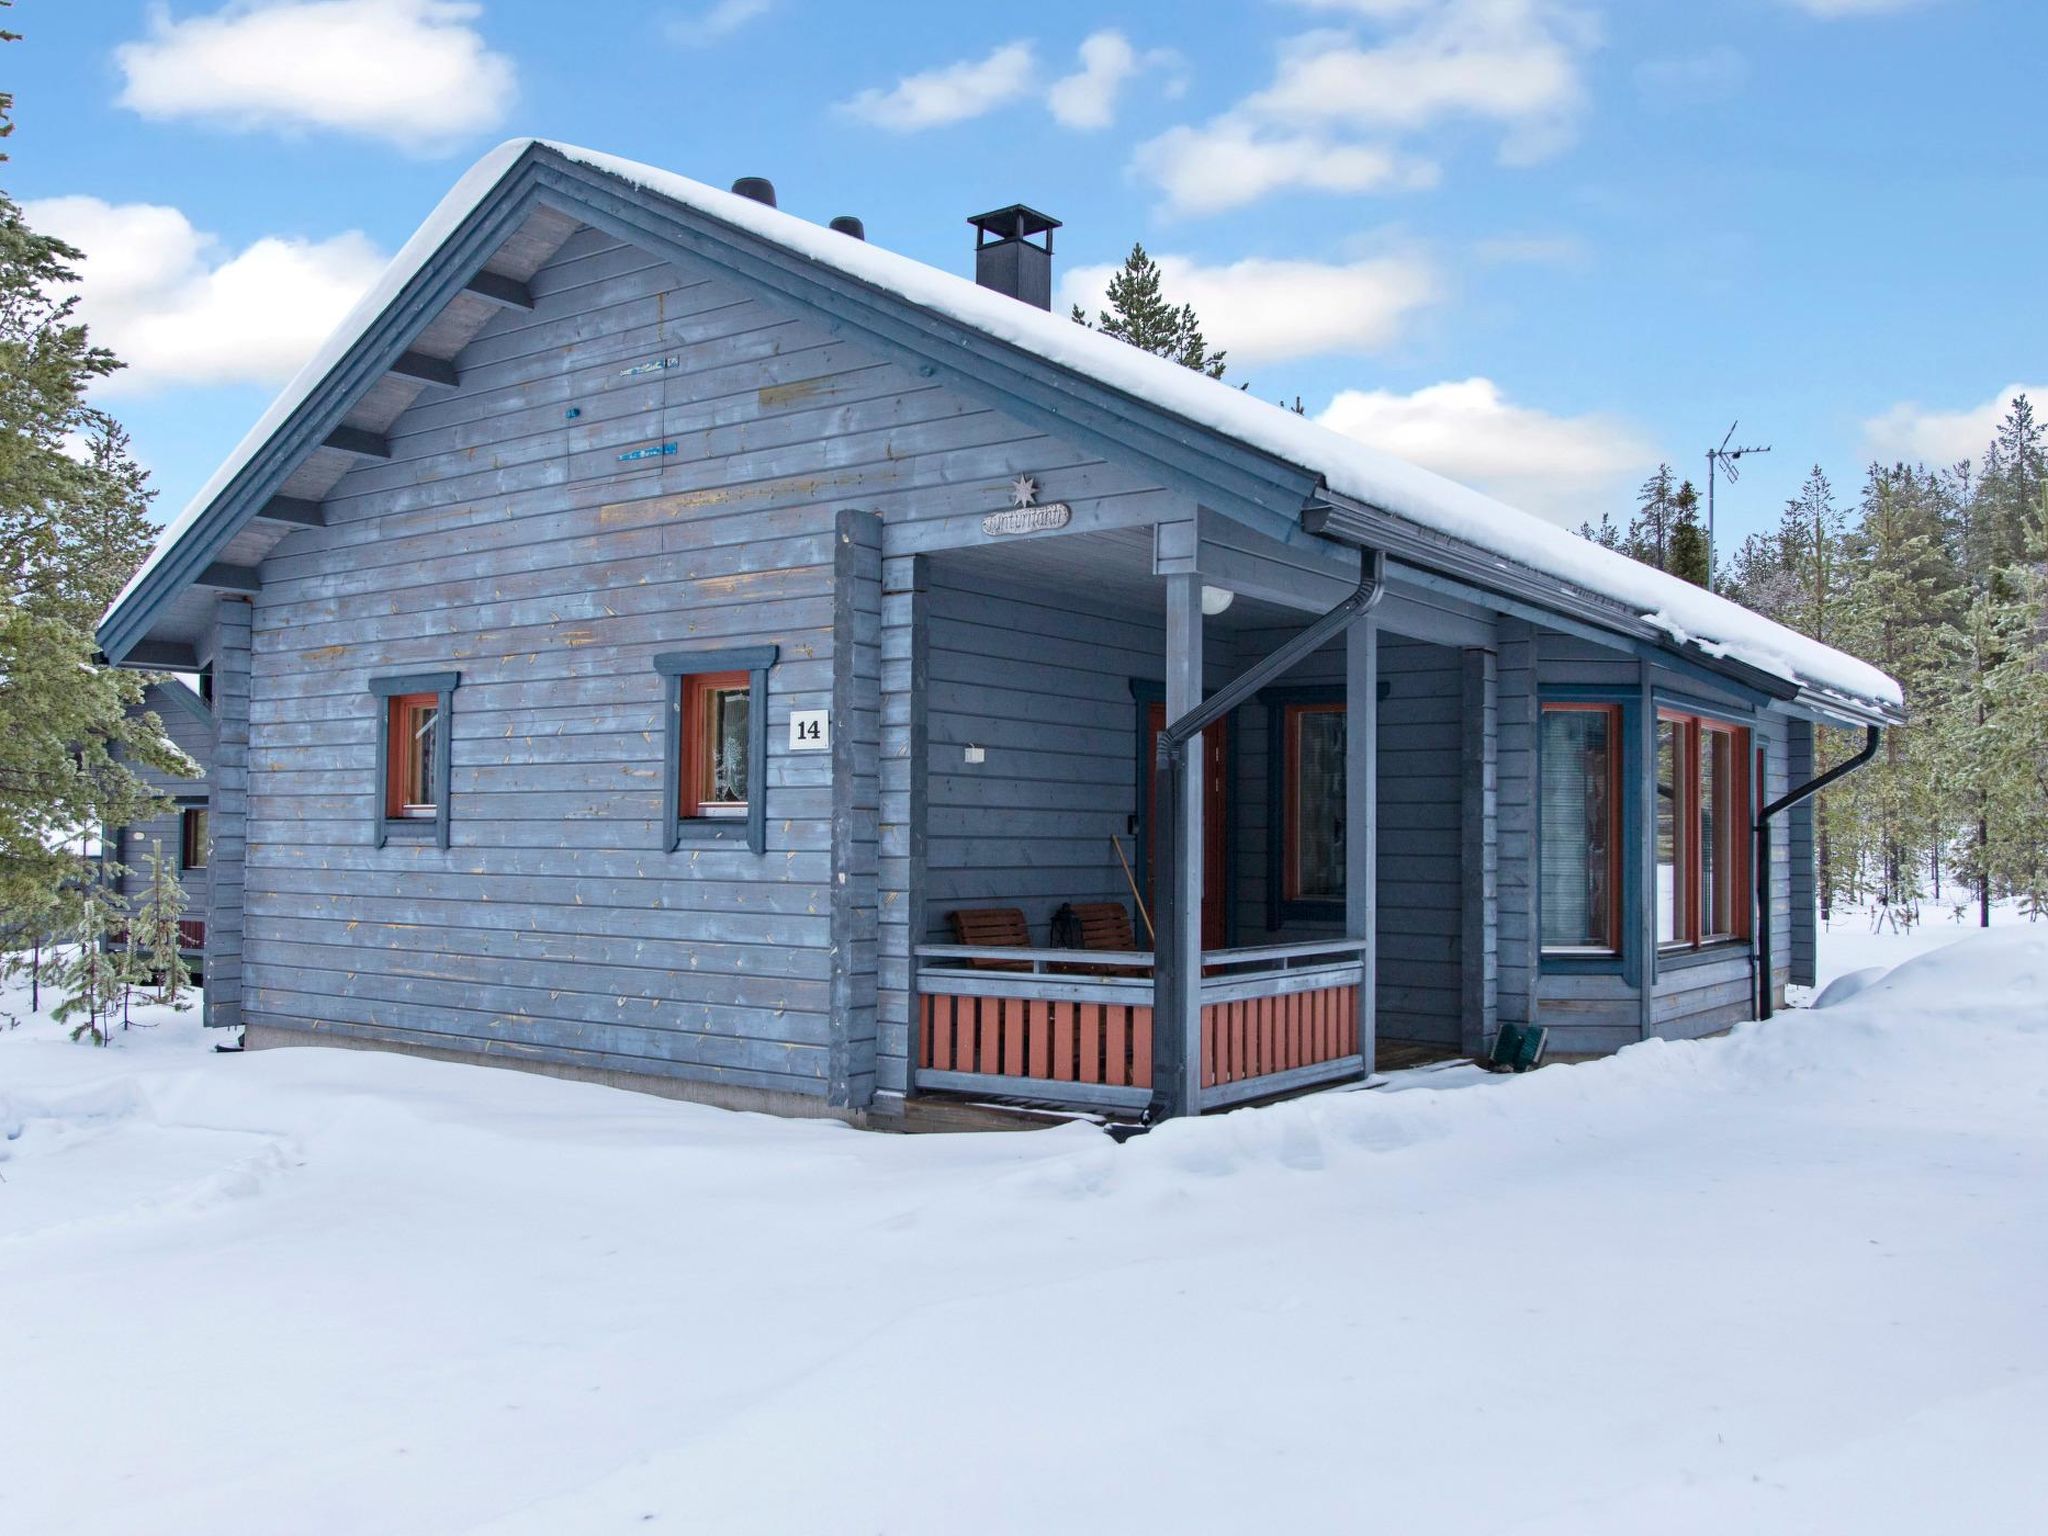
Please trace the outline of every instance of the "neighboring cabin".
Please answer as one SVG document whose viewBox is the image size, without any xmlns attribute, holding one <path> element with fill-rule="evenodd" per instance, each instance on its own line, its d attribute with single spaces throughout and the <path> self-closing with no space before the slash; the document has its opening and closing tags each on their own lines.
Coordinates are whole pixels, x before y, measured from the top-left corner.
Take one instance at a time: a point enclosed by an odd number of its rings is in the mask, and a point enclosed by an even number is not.
<svg viewBox="0 0 2048 1536">
<path fill-rule="evenodd" d="M 178 778 L 141 762 L 130 767 L 170 806 L 163 815 L 108 831 L 103 844 L 123 866 L 114 886 L 133 911 L 147 893 L 150 879 L 148 853 L 159 850 L 167 870 L 175 874 L 186 896 L 180 927 L 185 957 L 195 976 L 203 973 L 206 919 L 211 900 L 209 805 L 210 786 L 204 778 L 213 754 L 213 721 L 210 706 L 200 693 L 178 678 L 167 678 L 150 684 L 136 712 L 153 712 L 163 724 L 165 735 L 202 770 L 201 778 Z"/>
<path fill-rule="evenodd" d="M 1881 728 L 1901 713 L 1891 679 L 1721 600 L 1047 312 L 1053 221 L 1018 207 L 978 217 L 977 287 L 736 195 L 583 151 L 523 140 L 480 163 L 173 529 L 101 627 L 106 653 L 129 665 L 211 670 L 210 1020 L 258 1044 L 364 1044 L 496 1060 L 745 1106 L 900 1122 L 922 1099 L 961 1094 L 1170 1115 L 1359 1076 L 1383 1043 L 1479 1053 L 1503 1024 L 1543 1023 L 1567 1053 L 1725 1028 L 1811 973 L 1813 900 L 1807 808 L 1793 806 L 1768 846 L 1750 834 L 1755 812 L 1809 775 L 1816 723 Z M 1050 950 L 1061 908 L 1114 904 L 1142 954 Z M 953 914 L 1019 912 L 1030 948 L 956 946 Z M 1185 769 L 1155 772 L 1160 735 L 1189 742 Z"/>
</svg>

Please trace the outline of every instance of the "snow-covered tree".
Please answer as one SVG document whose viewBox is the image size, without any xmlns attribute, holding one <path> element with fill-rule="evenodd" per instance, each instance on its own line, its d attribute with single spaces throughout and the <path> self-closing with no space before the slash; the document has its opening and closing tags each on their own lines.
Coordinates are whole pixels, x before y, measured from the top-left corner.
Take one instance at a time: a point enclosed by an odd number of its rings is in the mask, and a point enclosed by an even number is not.
<svg viewBox="0 0 2048 1536">
<path fill-rule="evenodd" d="M 136 977 L 156 987 L 158 1001 L 174 1008 L 187 1007 L 183 994 L 193 986 L 191 974 L 182 957 L 181 919 L 188 899 L 171 860 L 165 857 L 160 839 L 153 839 L 144 859 L 147 875 L 129 926 L 133 944 L 139 951 Z"/>
</svg>

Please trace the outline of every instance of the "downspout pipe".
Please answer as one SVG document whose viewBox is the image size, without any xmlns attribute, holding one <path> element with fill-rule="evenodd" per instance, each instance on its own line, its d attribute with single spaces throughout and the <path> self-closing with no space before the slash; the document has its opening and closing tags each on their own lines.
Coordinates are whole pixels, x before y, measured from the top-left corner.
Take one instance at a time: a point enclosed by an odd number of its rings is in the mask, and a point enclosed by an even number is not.
<svg viewBox="0 0 2048 1536">
<path fill-rule="evenodd" d="M 1866 727 L 1866 744 L 1855 756 L 1765 806 L 1757 816 L 1754 828 L 1755 902 L 1758 962 L 1756 1008 L 1758 1019 L 1769 1019 L 1773 1014 L 1770 864 L 1772 848 L 1771 821 L 1783 812 L 1804 801 L 1870 762 L 1877 752 L 1883 728 L 1871 724 Z"/>
<path fill-rule="evenodd" d="M 1156 742 L 1153 806 L 1155 827 L 1164 826 L 1166 836 L 1156 838 L 1155 904 L 1154 1095 L 1152 1113 L 1156 1120 L 1190 1113 L 1188 1042 L 1180 1026 L 1186 1016 L 1190 988 L 1198 984 L 1201 956 L 1184 954 L 1179 880 L 1193 856 L 1183 810 L 1185 771 L 1190 745 L 1206 730 L 1372 611 L 1385 595 L 1386 556 L 1382 550 L 1361 550 L 1361 577 L 1355 590 L 1299 633 L 1161 731 Z"/>
</svg>

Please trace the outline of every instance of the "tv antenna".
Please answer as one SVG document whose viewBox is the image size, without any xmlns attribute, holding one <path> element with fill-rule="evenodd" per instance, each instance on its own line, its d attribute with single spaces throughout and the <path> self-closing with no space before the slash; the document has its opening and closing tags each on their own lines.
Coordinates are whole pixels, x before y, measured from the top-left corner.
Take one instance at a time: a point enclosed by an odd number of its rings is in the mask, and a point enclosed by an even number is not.
<svg viewBox="0 0 2048 1536">
<path fill-rule="evenodd" d="M 1760 454 L 1772 451 L 1769 445 L 1751 445 L 1731 449 L 1729 445 L 1739 424 L 1739 420 L 1731 425 L 1720 446 L 1707 452 L 1709 476 L 1707 533 L 1708 557 L 1708 584 L 1711 591 L 1715 580 L 1715 483 L 1717 470 L 1733 484 L 1739 481 L 1739 461 L 1745 454 Z"/>
</svg>

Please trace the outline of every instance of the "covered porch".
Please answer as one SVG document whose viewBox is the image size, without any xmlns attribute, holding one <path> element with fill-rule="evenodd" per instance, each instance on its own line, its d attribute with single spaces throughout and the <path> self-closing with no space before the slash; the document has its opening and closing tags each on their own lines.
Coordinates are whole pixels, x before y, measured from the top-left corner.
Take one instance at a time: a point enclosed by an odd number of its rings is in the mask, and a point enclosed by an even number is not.
<svg viewBox="0 0 2048 1536">
<path fill-rule="evenodd" d="M 1122 1117 L 1195 1113 L 1358 1079 L 1375 1070 L 1383 1045 L 1409 1061 L 1480 1052 L 1493 1025 L 1492 619 L 1480 610 L 1391 583 L 1284 672 L 1247 691 L 1233 686 L 1361 587 L 1358 556 L 1315 541 L 1292 550 L 1200 516 L 1184 522 L 1060 534 L 889 558 L 884 569 L 880 1053 L 884 1090 L 899 1050 L 902 1091 L 1084 1109 Z M 1189 746 L 1172 796 L 1155 773 L 1160 733 L 1227 689 L 1241 696 Z M 1067 948 L 1061 909 L 1116 904 L 1129 915 L 1129 948 Z M 1014 913 L 1005 943 L 964 943 L 956 914 Z M 1173 817 L 1186 857 L 1173 867 Z"/>
</svg>

